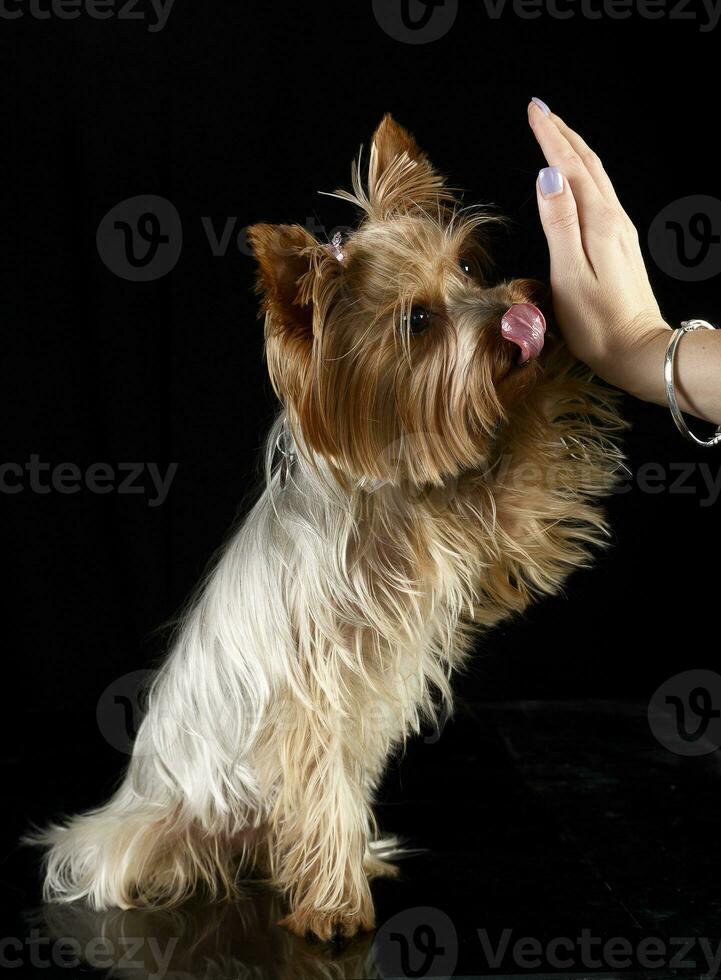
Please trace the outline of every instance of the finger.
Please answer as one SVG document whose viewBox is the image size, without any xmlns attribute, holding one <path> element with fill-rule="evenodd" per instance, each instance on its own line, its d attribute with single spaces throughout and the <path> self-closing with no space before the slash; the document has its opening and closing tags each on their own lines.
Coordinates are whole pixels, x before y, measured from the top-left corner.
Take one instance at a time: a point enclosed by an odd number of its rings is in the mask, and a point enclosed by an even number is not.
<svg viewBox="0 0 721 980">
<path fill-rule="evenodd" d="M 530 103 L 528 112 L 530 125 L 550 167 L 560 168 L 571 185 L 580 215 L 582 223 L 600 208 L 608 207 L 599 189 L 580 156 L 556 124 L 552 115 L 544 112 L 536 104 Z"/>
<path fill-rule="evenodd" d="M 602 161 L 581 136 L 565 123 L 563 119 L 552 112 L 551 117 L 557 128 L 576 152 L 585 165 L 601 193 L 608 203 L 621 207 L 613 185 L 603 166 Z"/>
<path fill-rule="evenodd" d="M 616 244 L 623 248 L 627 261 L 645 276 L 647 274 L 638 239 L 637 230 L 618 199 L 615 189 L 598 156 L 588 145 L 584 139 L 570 127 L 558 115 L 551 113 L 551 117 L 559 130 L 574 148 L 583 161 L 598 187 L 607 205 L 611 210 L 605 222 L 614 222 L 613 211 L 620 215 L 620 226 L 612 233 Z M 592 248 L 593 262 L 601 264 L 603 257 L 601 253 L 596 255 L 597 250 Z M 616 261 L 614 252 L 610 257 L 612 262 Z"/>
<path fill-rule="evenodd" d="M 537 183 L 537 196 L 540 219 L 547 239 L 552 267 L 557 268 L 570 264 L 577 265 L 580 261 L 586 262 L 582 239 L 578 209 L 572 188 L 560 170 L 554 166 L 540 171 Z"/>
</svg>

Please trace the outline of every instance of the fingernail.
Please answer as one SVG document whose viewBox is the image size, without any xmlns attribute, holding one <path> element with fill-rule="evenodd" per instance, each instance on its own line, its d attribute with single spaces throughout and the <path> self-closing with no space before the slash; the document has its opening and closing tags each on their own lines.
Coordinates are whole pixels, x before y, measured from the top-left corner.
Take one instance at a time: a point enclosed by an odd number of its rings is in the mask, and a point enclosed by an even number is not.
<svg viewBox="0 0 721 980">
<path fill-rule="evenodd" d="M 554 197 L 562 193 L 564 186 L 563 176 L 558 167 L 548 167 L 540 170 L 538 178 L 540 190 L 544 198 Z"/>
<path fill-rule="evenodd" d="M 536 97 L 532 97 L 531 101 L 546 115 L 549 115 L 551 111 L 548 105 L 540 99 Z"/>
</svg>

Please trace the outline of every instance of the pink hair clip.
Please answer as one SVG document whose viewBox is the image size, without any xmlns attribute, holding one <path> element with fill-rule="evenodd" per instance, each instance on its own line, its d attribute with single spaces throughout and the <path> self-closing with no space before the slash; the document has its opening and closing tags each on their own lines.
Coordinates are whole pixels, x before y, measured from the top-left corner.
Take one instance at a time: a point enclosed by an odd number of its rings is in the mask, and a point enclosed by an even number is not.
<svg viewBox="0 0 721 980">
<path fill-rule="evenodd" d="M 342 263 L 344 260 L 344 253 L 342 247 L 342 236 L 341 232 L 336 232 L 331 241 L 329 247 L 337 261 Z"/>
</svg>

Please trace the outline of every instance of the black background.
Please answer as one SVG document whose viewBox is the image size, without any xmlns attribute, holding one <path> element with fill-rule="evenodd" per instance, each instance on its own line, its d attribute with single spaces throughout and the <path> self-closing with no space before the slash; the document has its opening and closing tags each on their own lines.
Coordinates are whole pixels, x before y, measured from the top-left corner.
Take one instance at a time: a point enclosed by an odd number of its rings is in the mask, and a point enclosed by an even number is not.
<svg viewBox="0 0 721 980">
<path fill-rule="evenodd" d="M 163 506 L 148 506 L 152 494 L 37 493 L 29 486 L 0 496 L 7 607 L 3 623 L 5 720 L 18 713 L 7 734 L 10 795 L 8 846 L 25 823 L 96 802 L 117 778 L 126 758 L 105 742 L 95 719 L 98 698 L 111 682 L 131 671 L 152 667 L 165 648 L 160 626 L 178 612 L 210 558 L 259 489 L 258 451 L 276 406 L 265 374 L 251 258 L 235 245 L 237 232 L 254 221 L 315 221 L 327 230 L 352 222 L 352 209 L 316 192 L 349 185 L 351 160 L 387 110 L 412 131 L 437 165 L 474 201 L 491 202 L 512 221 L 494 246 L 499 275 L 547 276 L 547 253 L 536 210 L 534 179 L 543 161 L 525 120 L 529 96 L 541 96 L 598 150 L 642 238 L 661 209 L 684 194 L 719 194 L 717 155 L 705 147 L 716 124 L 718 30 L 702 32 L 703 9 L 687 8 L 697 19 L 587 17 L 522 19 L 509 9 L 493 20 L 480 2 L 463 2 L 447 36 L 426 45 L 403 44 L 382 31 L 369 3 L 177 3 L 163 31 L 152 33 L 144 20 L 1 19 L 7 200 L 3 212 L 2 456 L 24 466 L 33 454 L 50 464 L 179 464 Z M 672 493 L 670 478 L 651 494 L 638 486 L 639 467 L 707 463 L 714 478 L 721 464 L 719 453 L 697 451 L 676 433 L 666 409 L 626 400 L 631 483 L 610 502 L 615 542 L 593 569 L 577 572 L 565 592 L 481 640 L 472 670 L 455 684 L 462 702 L 605 699 L 644 703 L 665 678 L 688 667 L 714 667 L 718 587 L 710 555 L 718 554 L 718 506 L 703 506 L 707 495 L 697 469 L 687 481 L 698 493 Z M 183 253 L 171 273 L 148 284 L 125 281 L 106 268 L 95 247 L 98 224 L 118 201 L 153 193 L 172 201 L 183 222 Z M 718 281 L 683 282 L 648 261 L 652 280 L 667 320 L 719 315 Z M 237 219 L 227 254 L 214 257 L 203 218 L 219 233 L 227 219 Z M 8 874 L 12 895 L 30 902 L 32 879 Z M 411 783 L 424 770 L 424 753 L 415 751 L 404 764 Z M 461 768 L 455 775 L 460 800 L 469 773 Z M 441 810 L 451 833 L 455 803 Z M 424 821 L 410 814 L 408 832 L 418 832 Z M 454 786 L 424 790 L 435 801 Z M 444 741 L 428 750 L 443 761 Z"/>
</svg>

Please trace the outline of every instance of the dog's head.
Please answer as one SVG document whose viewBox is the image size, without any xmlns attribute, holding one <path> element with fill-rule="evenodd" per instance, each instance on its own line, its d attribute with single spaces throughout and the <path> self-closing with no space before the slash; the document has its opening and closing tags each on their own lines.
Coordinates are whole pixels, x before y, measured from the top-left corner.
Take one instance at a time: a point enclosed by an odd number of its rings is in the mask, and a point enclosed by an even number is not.
<svg viewBox="0 0 721 980">
<path fill-rule="evenodd" d="M 255 225 L 249 235 L 259 263 L 259 287 L 265 300 L 267 361 L 272 382 L 287 410 L 290 426 L 307 448 L 322 455 L 341 478 L 436 484 L 481 464 L 497 429 L 518 409 L 539 377 L 538 355 L 543 345 L 543 318 L 536 306 L 546 293 L 540 283 L 522 279 L 493 285 L 487 280 L 489 265 L 480 230 L 492 218 L 484 211 L 462 208 L 411 136 L 387 115 L 373 137 L 366 182 L 354 167 L 352 192 L 336 192 L 363 209 L 363 222 L 341 243 L 323 244 L 300 225 Z"/>
</svg>

